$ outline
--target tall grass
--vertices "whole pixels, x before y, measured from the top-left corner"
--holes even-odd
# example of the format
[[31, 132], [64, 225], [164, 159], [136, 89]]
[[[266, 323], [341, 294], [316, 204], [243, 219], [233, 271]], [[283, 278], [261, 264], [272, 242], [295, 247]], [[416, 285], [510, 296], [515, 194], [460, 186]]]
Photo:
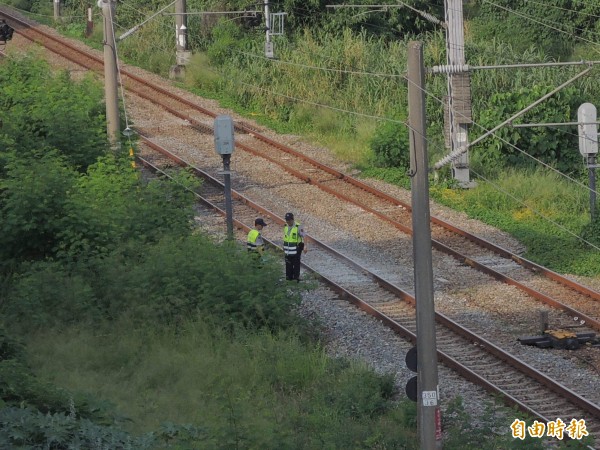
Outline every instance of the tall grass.
[[479, 180], [477, 189], [456, 191], [440, 186], [432, 186], [431, 193], [435, 199], [447, 205], [466, 212], [471, 216], [503, 229], [518, 238], [526, 247], [525, 256], [558, 271], [583, 275], [600, 275], [600, 252], [592, 250], [578, 239], [582, 230], [589, 222], [589, 191], [581, 186], [576, 186], [553, 172], [542, 169], [530, 171], [507, 170], [491, 181]]
[[187, 322], [178, 332], [164, 328], [131, 331], [125, 322], [101, 331], [75, 327], [57, 331], [41, 332], [29, 338], [30, 361], [40, 376], [50, 377], [59, 386], [75, 391], [84, 391], [112, 402], [130, 420], [129, 431], [140, 433], [158, 428], [162, 422], [191, 423], [206, 430], [207, 440], [201, 444], [203, 448], [373, 448], [380, 444], [388, 446], [380, 448], [414, 448], [414, 405], [393, 406], [388, 400], [393, 392], [392, 378], [375, 375], [360, 364], [328, 359], [319, 346], [308, 346], [293, 333], [276, 335], [268, 332], [238, 332], [231, 335], [200, 321]]

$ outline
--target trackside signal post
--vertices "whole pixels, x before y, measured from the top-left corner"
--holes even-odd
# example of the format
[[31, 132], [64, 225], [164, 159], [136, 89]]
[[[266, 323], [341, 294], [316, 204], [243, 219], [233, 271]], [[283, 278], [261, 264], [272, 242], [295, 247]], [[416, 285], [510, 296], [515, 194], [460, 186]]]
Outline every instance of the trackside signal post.
[[584, 103], [578, 109], [578, 123], [579, 145], [579, 151], [585, 159], [589, 174], [590, 204], [590, 209], [591, 221], [594, 221], [596, 214], [596, 192], [595, 169], [599, 166], [596, 163], [596, 156], [598, 152], [598, 143], [597, 114], [596, 107], [590, 103]]
[[417, 336], [417, 401], [418, 413], [417, 420], [421, 450], [442, 449], [438, 380], [433, 285], [432, 252], [429, 203], [428, 168], [425, 107], [423, 48], [422, 42], [413, 42], [408, 45], [408, 74], [410, 153], [414, 266]]
[[232, 118], [227, 115], [220, 115], [215, 118], [214, 125], [214, 131], [215, 149], [217, 153], [221, 155], [223, 160], [224, 188], [227, 228], [227, 236], [229, 240], [233, 240], [233, 217], [232, 206], [230, 172], [230, 161], [234, 148], [234, 127]]
[[[590, 103], [583, 103], [578, 109], [578, 122], [552, 123], [518, 124], [512, 124], [512, 120], [515, 116], [504, 122], [493, 130], [494, 131], [509, 122], [514, 128], [554, 126], [578, 126], [579, 145], [579, 150], [584, 159], [589, 175], [590, 203], [590, 211], [591, 221], [595, 220], [597, 203], [596, 194], [596, 190], [595, 169], [600, 167], [597, 163], [598, 143], [598, 130], [597, 111], [595, 106]], [[543, 97], [543, 99], [556, 92], [567, 84], [582, 76], [589, 72], [592, 68], [589, 68], [564, 84], [551, 93]], [[529, 106], [526, 110], [532, 109]], [[525, 111], [524, 109], [519, 115]]]
[[451, 153], [464, 148], [463, 153], [452, 161], [452, 176], [464, 188], [474, 187], [474, 183], [470, 179], [468, 148], [468, 126], [472, 123], [471, 112], [471, 97], [470, 76], [468, 71], [464, 70], [465, 65], [463, 11], [463, 0], [445, 0], [446, 32], [446, 48], [448, 67], [448, 96], [445, 121], [447, 129], [448, 145]]
[[274, 36], [283, 35], [284, 31], [284, 20], [286, 13], [282, 12], [276, 13], [272, 13], [270, 10], [269, 0], [265, 0], [264, 5], [265, 26], [266, 30], [265, 35], [265, 56], [271, 59], [275, 58], [273, 42], [270, 37]]

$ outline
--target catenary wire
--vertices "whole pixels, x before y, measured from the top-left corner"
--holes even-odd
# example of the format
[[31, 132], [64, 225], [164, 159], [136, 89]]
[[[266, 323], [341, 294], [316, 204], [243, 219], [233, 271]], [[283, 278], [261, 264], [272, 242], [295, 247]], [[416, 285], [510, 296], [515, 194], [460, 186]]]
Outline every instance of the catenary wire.
[[[420, 135], [422, 135], [417, 130], [413, 130], [406, 121], [399, 120], [386, 117], [369, 114], [345, 109], [307, 100], [281, 93], [262, 87], [248, 83], [232, 78], [230, 73], [226, 76], [229, 80], [237, 84], [259, 91], [267, 92], [273, 95], [288, 99], [297, 102], [332, 110], [343, 113], [371, 119], [403, 125]], [[207, 70], [224, 78], [225, 74], [219, 72], [212, 69], [207, 68]]]
[[551, 8], [574, 13], [580, 15], [582, 15], [596, 18], [600, 18], [600, 16], [571, 9], [553, 5], [546, 3], [542, 3], [537, 1], [531, 0], [523, 0], [528, 3], [532, 3], [537, 5], [542, 6], [545, 8]]
[[350, 70], [338, 69], [323, 67], [313, 66], [305, 64], [290, 62], [292, 61], [286, 61], [279, 59], [268, 58], [263, 55], [253, 54], [248, 52], [238, 51], [234, 51], [236, 53], [255, 58], [267, 60], [280, 64], [296, 66], [307, 69], [325, 71], [348, 74], [370, 76], [377, 77], [398, 78], [407, 79], [405, 74], [395, 74], [379, 73], [369, 72]]
[[[239, 83], [257, 90], [268, 91], [274, 95], [284, 97], [298, 102], [305, 103], [342, 112], [384, 121], [388, 121], [400, 123], [410, 128], [408, 123], [379, 116], [375, 116], [343, 109], [305, 100], [279, 93], [247, 83], [239, 81]], [[491, 137], [495, 137], [524, 155], [532, 159], [539, 164], [555, 172], [565, 178], [589, 191], [596, 192], [589, 187], [571, 177], [532, 155], [494, 133], [489, 136]], [[425, 94], [431, 97], [439, 103], [444, 105], [444, 101], [433, 94], [424, 88], [421, 88]], [[485, 132], [490, 132], [486, 128], [473, 121], [473, 124]], [[405, 77], [408, 83], [412, 82]]]
[[[264, 88], [239, 81], [234, 81], [238, 84], [262, 91], [267, 91], [272, 94], [286, 98], [291, 100], [337, 111], [358, 116], [401, 124], [406, 126], [413, 132], [417, 132], [410, 127], [408, 123], [383, 117], [365, 114], [317, 103], [278, 93]], [[531, 210], [537, 215], [548, 222], [564, 231], [577, 239], [600, 251], [599, 247], [572, 232], [565, 227], [528, 205], [486, 178], [472, 169], [471, 170], [476, 176], [487, 182], [499, 191], [518, 202], [526, 208]], [[559, 175], [568, 179], [591, 191], [589, 187], [566, 175], [510, 143], [498, 136], [496, 137], [517, 150], [555, 172]], [[440, 99], [423, 89], [425, 93], [432, 96], [436, 100], [443, 103]], [[481, 128], [485, 130], [483, 126], [477, 125]]]
[[[532, 17], [527, 15], [495, 3], [489, 0], [481, 0], [495, 7], [506, 11], [512, 14], [519, 16], [548, 28], [571, 36], [576, 39], [590, 43], [595, 45], [599, 45], [599, 43], [585, 38], [580, 36], [575, 35], [570, 32], [563, 30], [563, 29], [552, 26], [545, 22], [540, 21]], [[581, 31], [587, 31], [579, 29], [572, 27], [575, 29]], [[598, 34], [597, 32], [592, 34]], [[559, 23], [555, 25], [560, 25]]]

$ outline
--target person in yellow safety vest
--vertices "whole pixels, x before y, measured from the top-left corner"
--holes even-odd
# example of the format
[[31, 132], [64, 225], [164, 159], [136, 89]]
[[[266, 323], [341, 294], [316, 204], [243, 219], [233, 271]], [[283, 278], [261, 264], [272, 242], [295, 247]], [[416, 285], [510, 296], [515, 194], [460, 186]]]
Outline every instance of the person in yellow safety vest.
[[300, 274], [301, 256], [302, 252], [306, 253], [307, 251], [306, 243], [304, 241], [305, 234], [304, 229], [300, 223], [295, 221], [293, 213], [289, 212], [285, 214], [286, 225], [284, 227], [283, 248], [285, 256], [286, 272], [286, 280], [294, 280], [298, 282], [300, 281]]
[[254, 223], [255, 228], [249, 231], [247, 238], [247, 247], [248, 251], [262, 257], [264, 250], [264, 241], [261, 234], [262, 229], [267, 225], [262, 218], [257, 218]]

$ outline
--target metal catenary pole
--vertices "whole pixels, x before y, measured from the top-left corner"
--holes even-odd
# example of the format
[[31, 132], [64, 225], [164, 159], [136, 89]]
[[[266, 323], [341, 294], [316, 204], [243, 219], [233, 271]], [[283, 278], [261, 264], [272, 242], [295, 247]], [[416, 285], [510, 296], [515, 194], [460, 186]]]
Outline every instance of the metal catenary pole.
[[418, 380], [417, 385], [418, 425], [421, 450], [441, 449], [441, 426], [440, 422], [438, 378], [433, 287], [432, 253], [429, 202], [428, 169], [424, 83], [423, 46], [422, 42], [410, 42], [408, 49], [408, 77], [411, 177], [414, 271], [417, 326], [417, 356]]
[[185, 59], [184, 61], [181, 53], [188, 50], [187, 35], [187, 24], [186, 5], [186, 0], [178, 0], [175, 5], [176, 17], [176, 36], [177, 64], [185, 64]]
[[115, 16], [114, 5], [114, 0], [102, 0], [102, 8], [104, 31], [104, 64], [105, 86], [105, 94], [108, 140], [113, 150], [118, 150], [120, 141], [119, 130], [120, 132], [120, 123], [118, 95], [117, 68], [114, 29], [113, 25]]
[[87, 8], [87, 18], [85, 35], [86, 37], [90, 37], [93, 32], [94, 27], [93, 18], [92, 7], [88, 3]]

